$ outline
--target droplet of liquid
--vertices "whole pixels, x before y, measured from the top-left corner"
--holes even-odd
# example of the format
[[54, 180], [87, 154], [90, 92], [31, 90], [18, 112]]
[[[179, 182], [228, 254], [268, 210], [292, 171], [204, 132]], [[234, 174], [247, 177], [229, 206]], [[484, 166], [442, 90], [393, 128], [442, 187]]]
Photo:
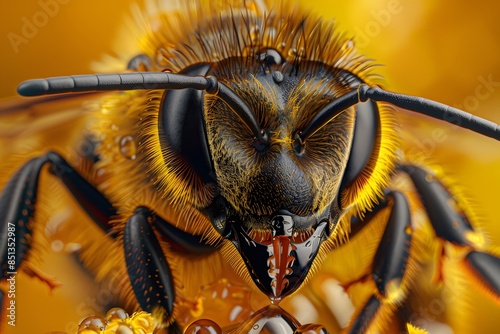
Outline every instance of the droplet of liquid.
[[221, 328], [218, 324], [211, 320], [207, 319], [200, 319], [190, 324], [184, 332], [184, 334], [221, 334], [223, 333]]
[[129, 316], [126, 311], [120, 308], [113, 308], [109, 310], [106, 315], [106, 319], [107, 321], [111, 321], [115, 319], [123, 319], [121, 320], [128, 318]]
[[282, 333], [294, 333], [296, 329], [300, 326], [300, 323], [292, 316], [278, 306], [274, 305], [270, 305], [255, 312], [236, 328], [233, 332], [234, 333], [263, 334]]
[[132, 136], [127, 135], [121, 138], [119, 143], [120, 149], [121, 154], [125, 157], [129, 159], [133, 160], [136, 158], [136, 154], [137, 150], [135, 142]]
[[83, 332], [83, 330], [89, 330], [100, 331], [104, 330], [107, 324], [106, 320], [98, 316], [89, 316], [81, 321], [78, 328], [78, 333]]
[[279, 304], [281, 301], [282, 300], [281, 297], [270, 297], [270, 301], [272, 305], [279, 305]]
[[354, 49], [355, 45], [354, 41], [351, 39], [350, 39], [344, 43], [342, 47], [343, 51], [352, 51], [350, 50]]
[[278, 71], [274, 71], [272, 76], [273, 80], [276, 84], [278, 84], [282, 82], [283, 82], [284, 78], [282, 73]]
[[261, 63], [262, 63], [267, 66], [278, 65], [282, 63], [282, 57], [279, 52], [278, 52], [274, 49], [264, 49], [266, 50], [262, 50], [258, 57]]
[[55, 252], [61, 252], [64, 248], [64, 243], [60, 240], [54, 240], [51, 244], [51, 249]]
[[328, 334], [327, 330], [321, 325], [317, 324], [307, 324], [301, 326], [295, 330], [294, 334]]

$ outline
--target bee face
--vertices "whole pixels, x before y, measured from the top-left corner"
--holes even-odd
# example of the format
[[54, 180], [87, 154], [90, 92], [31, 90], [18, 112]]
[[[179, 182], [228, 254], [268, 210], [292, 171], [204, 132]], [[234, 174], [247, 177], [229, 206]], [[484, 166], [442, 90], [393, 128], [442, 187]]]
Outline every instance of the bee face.
[[[301, 63], [298, 71], [296, 66], [283, 61], [277, 50], [268, 50], [258, 56], [252, 67], [246, 67], [243, 74], [240, 67], [243, 61], [228, 60], [218, 65], [231, 73], [242, 73], [228, 78], [226, 83], [245, 103], [253, 113], [268, 139], [267, 143], [261, 143], [228, 105], [216, 97], [208, 97], [205, 103], [205, 113], [207, 133], [219, 195], [217, 205], [222, 206], [224, 225], [233, 230], [233, 239], [257, 282], [269, 281], [269, 271], [272, 267], [267, 260], [269, 249], [275, 247], [289, 248], [287, 256], [296, 257], [297, 245], [316, 240], [315, 247], [309, 248], [307, 261], [300, 263], [296, 258], [281, 265], [286, 266], [282, 279], [290, 275], [295, 276], [297, 286], [289, 285], [289, 289], [260, 285], [267, 294], [275, 298], [294, 290], [303, 280], [318, 250], [320, 242], [337, 223], [331, 211], [337, 209], [338, 191], [349, 155], [354, 125], [354, 112], [343, 113], [304, 141], [299, 137], [300, 132], [323, 107], [347, 89], [336, 71], [321, 64], [311, 63]], [[242, 238], [253, 241], [254, 247], [244, 248]], [[215, 67], [211, 74], [217, 77], [224, 75]], [[261, 250], [263, 256], [253, 256]]]
[[[225, 92], [189, 93], [167, 92], [160, 107], [160, 135], [165, 159], [153, 171], [168, 166], [175, 178], [186, 180], [185, 187], [164, 183], [175, 194], [187, 193], [192, 189], [203, 189], [190, 192], [189, 196], [178, 196], [180, 201], [190, 197], [192, 205], [205, 212], [216, 229], [236, 246], [254, 282], [271, 298], [279, 298], [296, 290], [307, 276], [322, 242], [332, 234], [341, 215], [338, 196], [350, 155], [355, 121], [354, 108], [345, 107], [345, 112], [318, 127], [317, 115], [335, 100], [353, 89], [352, 82], [370, 61], [356, 56], [350, 45], [325, 22], [305, 19], [299, 11], [291, 10], [290, 24], [283, 24], [280, 12], [272, 12], [267, 16], [259, 16], [257, 8], [251, 6], [236, 13], [227, 10], [219, 16], [196, 14], [195, 23], [181, 38], [175, 51], [163, 50], [161, 66], [183, 74], [215, 77]], [[163, 40], [154, 38], [153, 42], [163, 49]], [[315, 40], [310, 46], [306, 41], [309, 37]], [[304, 246], [303, 254], [299, 255], [300, 244]], [[364, 80], [367, 76], [362, 74], [359, 79]]]

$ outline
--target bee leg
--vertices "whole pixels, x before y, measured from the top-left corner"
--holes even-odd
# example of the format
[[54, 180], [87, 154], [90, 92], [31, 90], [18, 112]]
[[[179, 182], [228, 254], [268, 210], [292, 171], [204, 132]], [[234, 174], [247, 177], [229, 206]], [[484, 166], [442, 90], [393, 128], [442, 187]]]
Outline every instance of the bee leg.
[[466, 267], [479, 286], [481, 286], [488, 296], [500, 303], [500, 258], [484, 252], [478, 251], [471, 251], [465, 258]]
[[173, 279], [169, 265], [158, 240], [150, 224], [154, 224], [157, 218], [150, 210], [144, 207], [138, 207], [126, 223], [123, 242], [124, 242], [125, 257], [129, 278], [136, 297], [142, 309], [151, 313], [160, 311], [166, 321], [171, 317], [174, 308], [175, 292]]
[[168, 243], [171, 249], [177, 252], [185, 254], [200, 255], [209, 254], [215, 251], [216, 247], [206, 244], [200, 236], [187, 233], [177, 228], [171, 223], [164, 220], [160, 216], [155, 216], [153, 224], [152, 224], [155, 228]]
[[412, 180], [414, 184], [434, 230], [438, 238], [468, 250], [468, 253], [463, 260], [468, 273], [471, 274], [475, 282], [491, 297], [500, 302], [500, 258], [482, 251], [483, 246], [481, 236], [475, 231], [466, 214], [460, 207], [451, 193], [434, 175], [419, 167], [410, 165], [405, 165], [400, 167]]
[[404, 298], [404, 292], [401, 286], [406, 270], [409, 256], [411, 241], [411, 215], [408, 202], [404, 194], [398, 191], [388, 191], [383, 202], [374, 209], [378, 211], [392, 204], [390, 215], [382, 238], [377, 250], [372, 267], [372, 278], [375, 284], [376, 289], [364, 306], [351, 321], [349, 328], [348, 333], [363, 333], [369, 328], [372, 323], [376, 323], [381, 310], [385, 305], [394, 310]]
[[50, 172], [58, 177], [69, 190], [82, 207], [96, 222], [104, 231], [111, 232], [111, 226], [108, 222], [116, 212], [111, 203], [93, 186], [80, 175], [58, 154], [53, 151], [46, 154], [32, 159], [22, 166], [10, 180], [5, 187], [0, 197], [0, 256], [2, 268], [3, 278], [9, 277], [9, 272], [15, 272], [26, 257], [31, 247], [30, 241], [32, 233], [32, 222], [35, 212], [40, 171], [45, 164], [50, 164]]

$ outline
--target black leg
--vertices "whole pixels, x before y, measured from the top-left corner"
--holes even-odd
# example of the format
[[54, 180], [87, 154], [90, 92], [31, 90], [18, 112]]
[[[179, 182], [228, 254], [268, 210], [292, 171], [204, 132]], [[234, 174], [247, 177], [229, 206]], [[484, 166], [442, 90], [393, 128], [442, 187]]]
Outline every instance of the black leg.
[[135, 295], [142, 309], [149, 312], [160, 311], [164, 316], [164, 320], [168, 321], [173, 311], [175, 296], [175, 292], [173, 279], [169, 265], [162, 250], [158, 240], [150, 224], [155, 222], [156, 216], [147, 209], [148, 208], [140, 207], [134, 211], [134, 215], [127, 221], [124, 233], [124, 246], [126, 263], [129, 277]]
[[420, 197], [436, 235], [443, 240], [470, 250], [463, 260], [468, 273], [472, 275], [476, 283], [492, 298], [500, 301], [500, 259], [496, 256], [481, 251], [482, 245], [475, 242], [477, 233], [474, 229], [465, 213], [459, 206], [455, 204], [456, 200], [446, 187], [430, 173], [419, 167], [410, 165], [406, 165], [400, 167], [412, 180]]
[[189, 234], [177, 228], [172, 224], [166, 221], [160, 217], [155, 215], [153, 226], [160, 232], [162, 236], [169, 245], [171, 249], [184, 254], [200, 255], [209, 254], [216, 250], [215, 246], [207, 245], [203, 240], [201, 236]]
[[377, 312], [381, 306], [380, 300], [376, 298], [373, 294], [368, 300], [362, 309], [357, 315], [348, 332], [353, 334], [360, 333], [365, 333], [369, 326], [372, 322], [376, 316]]
[[[400, 191], [389, 191], [386, 195], [386, 200], [375, 208], [379, 211], [392, 203], [390, 215], [383, 235], [375, 256], [372, 267], [372, 277], [377, 290], [368, 300], [365, 305], [353, 320], [349, 329], [349, 333], [364, 333], [375, 319], [381, 308], [385, 304], [397, 304], [402, 300], [403, 292], [401, 286], [406, 270], [410, 252], [411, 238], [411, 214], [407, 199]], [[377, 213], [373, 211], [373, 215]]]
[[442, 183], [431, 174], [419, 167], [409, 165], [405, 165], [400, 167], [412, 180], [415, 186], [432, 225], [436, 233], [437, 237], [452, 243], [463, 246], [474, 246], [467, 237], [468, 232], [474, 232], [472, 227], [466, 215], [457, 206], [452, 204], [455, 200], [448, 190], [444, 187]]
[[162, 241], [168, 244], [170, 250], [184, 254], [199, 255], [209, 254], [217, 249], [213, 246], [205, 244], [200, 236], [192, 235], [177, 228], [154, 213], [148, 207], [139, 207], [134, 210], [134, 214], [129, 218], [125, 226], [123, 238], [126, 266], [132, 289], [141, 308], [146, 311], [161, 316], [164, 323], [169, 323], [169, 333], [181, 333], [180, 329], [175, 323], [170, 324], [173, 319], [172, 315], [175, 305], [175, 284], [169, 263], [163, 251], [153, 228], [157, 231]]
[[392, 199], [393, 204], [387, 225], [376, 253], [372, 269], [372, 275], [378, 290], [381, 295], [387, 298], [393, 290], [398, 290], [406, 270], [411, 242], [411, 215], [409, 205], [405, 196], [400, 191], [393, 191], [388, 194], [387, 198]]
[[[109, 201], [92, 185], [80, 175], [58, 154], [54, 152], [49, 152], [43, 156], [32, 159], [20, 168], [5, 187], [0, 197], [0, 255], [3, 277], [8, 277], [7, 272], [15, 272], [29, 252], [31, 246], [29, 241], [32, 234], [32, 221], [35, 213], [40, 171], [45, 164], [49, 164], [51, 173], [57, 176], [69, 190], [82, 207], [106, 233], [113, 233], [109, 221], [117, 212]], [[10, 247], [13, 241], [16, 247]]]
[[470, 272], [481, 281], [477, 282], [498, 301], [500, 301], [500, 258], [487, 253], [476, 251], [471, 251], [466, 257], [466, 263]]

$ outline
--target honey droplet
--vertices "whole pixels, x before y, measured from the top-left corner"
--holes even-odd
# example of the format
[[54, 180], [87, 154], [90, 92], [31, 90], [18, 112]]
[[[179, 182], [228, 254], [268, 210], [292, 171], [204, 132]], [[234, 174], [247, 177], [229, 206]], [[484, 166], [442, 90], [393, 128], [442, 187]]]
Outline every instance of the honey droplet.
[[97, 332], [104, 330], [107, 324], [106, 320], [101, 317], [97, 316], [89, 316], [81, 321], [78, 328], [78, 332], [85, 330], [90, 330], [99, 331]]
[[221, 328], [218, 324], [211, 320], [207, 319], [201, 319], [196, 321], [195, 321], [188, 326], [184, 332], [184, 334], [221, 334], [223, 333]]
[[317, 324], [305, 324], [307, 325], [303, 325], [296, 329], [295, 334], [328, 334], [327, 330], [321, 325]]
[[111, 321], [115, 319], [123, 319], [121, 320], [128, 318], [129, 316], [126, 311], [120, 308], [116, 307], [109, 310], [106, 315], [106, 319], [107, 321]]

